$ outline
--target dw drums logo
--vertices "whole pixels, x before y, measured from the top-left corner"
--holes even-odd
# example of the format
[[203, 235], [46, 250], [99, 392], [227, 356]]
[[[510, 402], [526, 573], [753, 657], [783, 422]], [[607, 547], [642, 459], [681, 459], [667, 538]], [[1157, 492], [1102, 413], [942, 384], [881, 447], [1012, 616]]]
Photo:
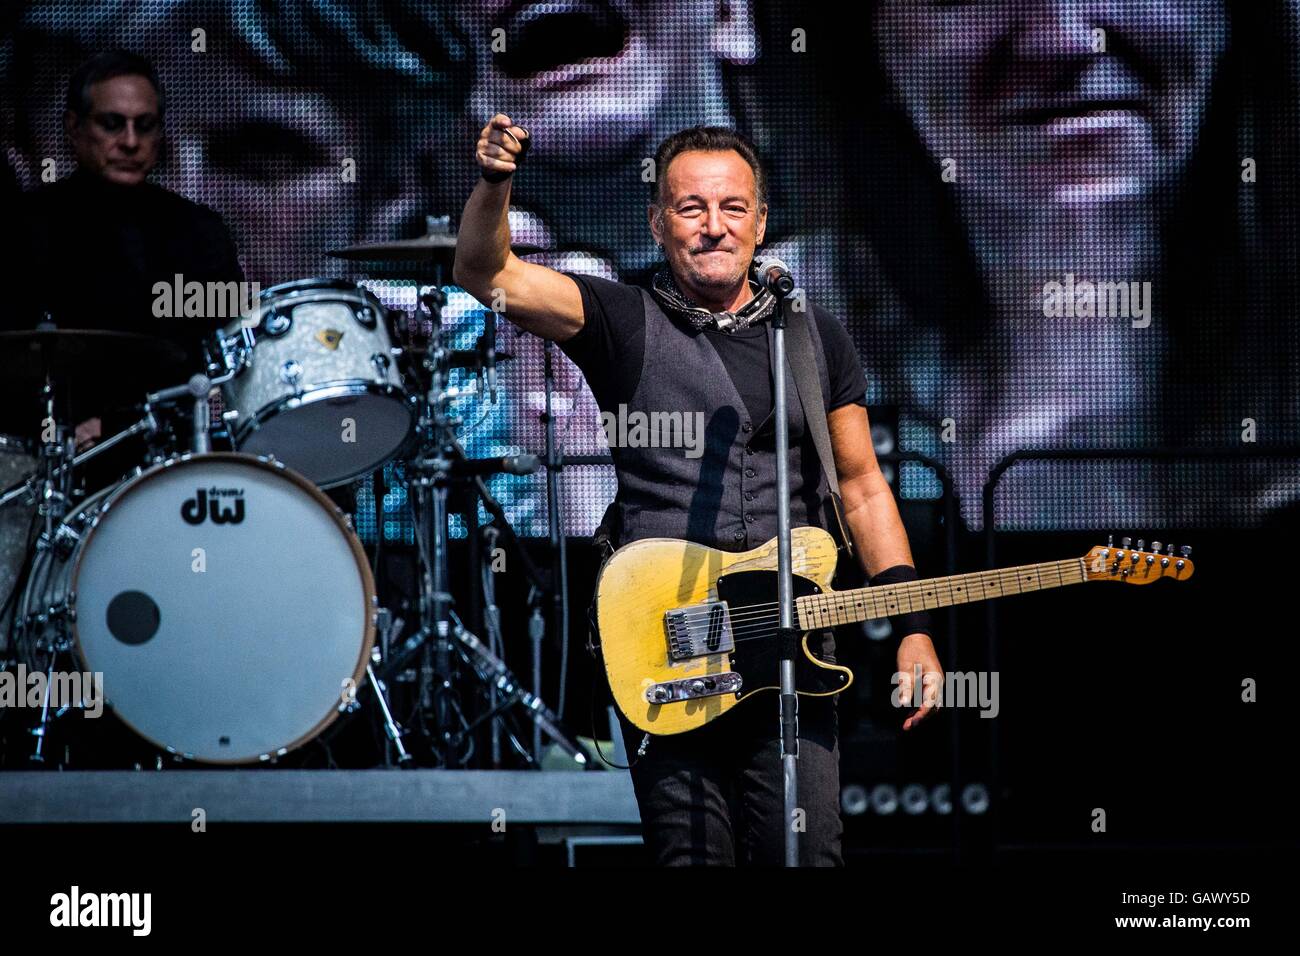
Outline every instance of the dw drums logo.
[[[208, 489], [197, 489], [195, 496], [183, 502], [180, 510], [182, 518], [191, 525], [198, 525], [210, 518], [213, 524], [240, 524], [245, 518], [244, 488], [218, 488], [214, 486]], [[228, 504], [220, 499], [231, 499]]]

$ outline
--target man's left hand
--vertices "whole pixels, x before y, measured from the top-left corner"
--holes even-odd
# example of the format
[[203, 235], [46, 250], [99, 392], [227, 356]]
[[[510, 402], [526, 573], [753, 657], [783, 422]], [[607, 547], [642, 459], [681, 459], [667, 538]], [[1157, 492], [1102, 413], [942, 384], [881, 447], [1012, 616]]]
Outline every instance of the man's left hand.
[[[907, 731], [931, 714], [939, 704], [943, 679], [942, 669], [930, 637], [923, 633], [914, 633], [903, 638], [897, 651], [898, 697], [903, 706], [917, 706], [919, 701], [919, 710], [906, 719], [902, 729]], [[919, 688], [914, 687], [918, 673], [922, 682]]]

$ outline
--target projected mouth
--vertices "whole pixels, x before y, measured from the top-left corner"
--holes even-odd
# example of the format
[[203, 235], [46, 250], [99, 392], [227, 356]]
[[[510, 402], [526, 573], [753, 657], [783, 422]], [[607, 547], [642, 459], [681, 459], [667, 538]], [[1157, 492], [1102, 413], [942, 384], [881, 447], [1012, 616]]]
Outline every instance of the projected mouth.
[[1151, 86], [1143, 81], [1137, 69], [1116, 58], [1108, 57], [1094, 60], [1076, 76], [1050, 76], [1012, 93], [1002, 105], [1002, 115], [1005, 121], [1014, 125], [1036, 126], [1106, 124], [1129, 120], [1150, 121], [1152, 108]]
[[505, 51], [496, 56], [496, 63], [506, 75], [513, 78], [523, 78], [594, 58], [615, 56], [621, 52], [627, 41], [628, 25], [623, 15], [601, 0], [563, 0], [559, 3], [526, 1], [509, 7], [495, 24], [505, 29]]
[[1123, 99], [1108, 100], [1078, 99], [1043, 103], [1017, 110], [1010, 115], [1011, 122], [1024, 125], [1046, 125], [1062, 119], [1081, 118], [1103, 116], [1117, 116], [1123, 114], [1144, 115], [1144, 106], [1140, 101]]

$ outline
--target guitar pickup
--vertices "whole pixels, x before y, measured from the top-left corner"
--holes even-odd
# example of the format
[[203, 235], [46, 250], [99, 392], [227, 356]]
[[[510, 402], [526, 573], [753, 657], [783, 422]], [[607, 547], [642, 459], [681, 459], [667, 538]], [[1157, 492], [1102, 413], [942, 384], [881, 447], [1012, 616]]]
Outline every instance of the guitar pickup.
[[717, 696], [732, 693], [739, 693], [742, 685], [742, 676], [735, 671], [692, 678], [688, 678], [653, 684], [646, 688], [645, 697], [649, 703], [658, 704]]
[[672, 661], [683, 661], [699, 657], [728, 652], [734, 649], [734, 643], [728, 605], [724, 602], [718, 601], [704, 604], [677, 608], [667, 611], [664, 616], [669, 658]]

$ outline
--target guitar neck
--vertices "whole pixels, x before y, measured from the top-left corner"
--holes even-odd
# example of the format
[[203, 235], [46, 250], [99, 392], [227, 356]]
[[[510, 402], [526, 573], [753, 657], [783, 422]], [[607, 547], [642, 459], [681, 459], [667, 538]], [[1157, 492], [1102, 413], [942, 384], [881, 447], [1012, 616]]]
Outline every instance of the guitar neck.
[[896, 615], [1083, 583], [1087, 578], [1085, 558], [1071, 558], [1062, 560], [871, 587], [804, 596], [796, 600], [796, 613], [799, 629], [805, 630], [849, 624]]

